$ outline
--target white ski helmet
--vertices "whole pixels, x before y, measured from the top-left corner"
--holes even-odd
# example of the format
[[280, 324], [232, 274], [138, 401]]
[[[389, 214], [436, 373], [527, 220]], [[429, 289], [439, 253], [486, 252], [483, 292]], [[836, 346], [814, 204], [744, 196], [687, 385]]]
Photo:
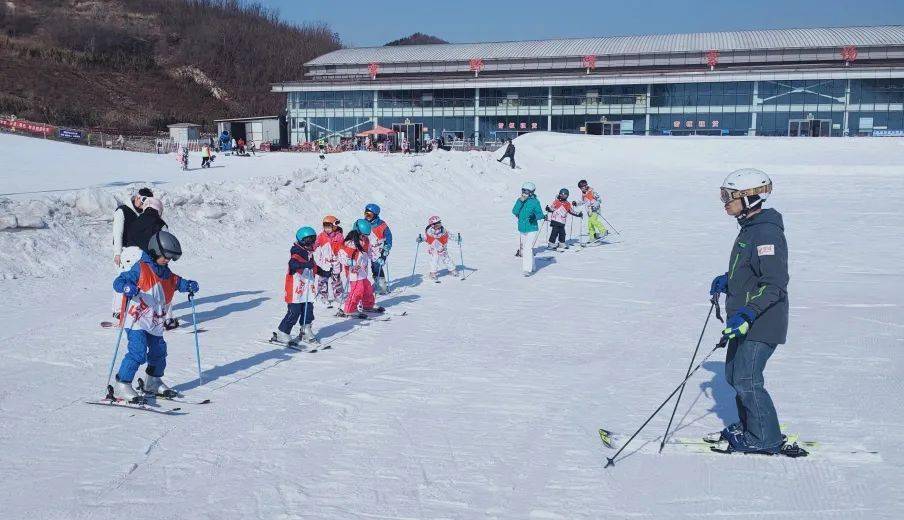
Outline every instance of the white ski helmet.
[[521, 187], [522, 191], [527, 191], [533, 194], [536, 190], [536, 185], [532, 182], [526, 182]]
[[772, 182], [769, 176], [761, 170], [750, 168], [745, 168], [734, 171], [728, 175], [721, 185], [721, 201], [726, 204], [738, 198], [742, 200], [745, 217], [748, 212], [761, 206], [762, 202], [766, 200], [772, 191]]
[[433, 225], [439, 223], [441, 223], [441, 220], [439, 216], [433, 216], [429, 217], [428, 221], [428, 225]]

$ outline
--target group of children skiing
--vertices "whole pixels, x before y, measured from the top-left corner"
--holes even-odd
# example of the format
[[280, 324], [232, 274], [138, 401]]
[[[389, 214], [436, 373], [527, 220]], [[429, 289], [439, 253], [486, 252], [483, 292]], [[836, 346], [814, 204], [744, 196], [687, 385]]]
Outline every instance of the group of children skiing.
[[[566, 240], [567, 235], [565, 229], [568, 215], [583, 219], [585, 212], [588, 218], [587, 225], [587, 234], [590, 242], [601, 240], [608, 235], [608, 230], [602, 225], [600, 213], [601, 203], [599, 194], [591, 188], [586, 180], [580, 180], [578, 186], [581, 191], [581, 201], [568, 201], [570, 193], [567, 188], [561, 188], [555, 200], [544, 208], [549, 215], [550, 234], [547, 249], [565, 249], [569, 247]], [[581, 206], [584, 210], [576, 212], [574, 207]], [[581, 245], [585, 245], [582, 240]]]

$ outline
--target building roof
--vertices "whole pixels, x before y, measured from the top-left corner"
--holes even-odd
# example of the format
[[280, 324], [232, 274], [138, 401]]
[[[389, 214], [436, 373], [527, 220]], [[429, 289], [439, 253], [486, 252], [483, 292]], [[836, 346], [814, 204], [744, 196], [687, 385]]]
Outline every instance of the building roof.
[[593, 55], [624, 55], [662, 53], [705, 52], [714, 48], [723, 52], [734, 51], [795, 48], [816, 48], [854, 46], [904, 46], [904, 25], [887, 26], [834, 27], [828, 28], [761, 30], [722, 32], [604, 37], [454, 44], [436, 44], [339, 49], [306, 63], [310, 66], [341, 65], [356, 65], [372, 63], [393, 63], [467, 61], [472, 58], [481, 58], [485, 60], [547, 58]]
[[221, 119], [215, 119], [214, 123], [229, 122], [256, 121], [265, 120], [280, 119], [281, 116], [277, 116], [256, 116], [244, 117]]
[[186, 123], [177, 123], [173, 124], [167, 125], [168, 128], [190, 128], [198, 127], [202, 126], [198, 124]]

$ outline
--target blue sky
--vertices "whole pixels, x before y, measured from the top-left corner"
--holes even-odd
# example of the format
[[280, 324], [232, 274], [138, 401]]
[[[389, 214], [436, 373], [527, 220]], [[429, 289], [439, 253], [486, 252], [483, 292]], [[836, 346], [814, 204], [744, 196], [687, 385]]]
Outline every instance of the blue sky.
[[562, 2], [525, 0], [519, 1], [458, 0], [357, 1], [260, 0], [263, 4], [279, 10], [283, 19], [294, 22], [321, 21], [329, 23], [347, 46], [368, 46], [379, 45], [417, 31], [435, 35], [452, 42], [488, 41], [683, 32], [852, 25], [904, 24], [904, 0], [820, 0], [758, 0], [750, 2], [738, 0], [688, 2], [676, 0], [604, 1], [571, 0]]

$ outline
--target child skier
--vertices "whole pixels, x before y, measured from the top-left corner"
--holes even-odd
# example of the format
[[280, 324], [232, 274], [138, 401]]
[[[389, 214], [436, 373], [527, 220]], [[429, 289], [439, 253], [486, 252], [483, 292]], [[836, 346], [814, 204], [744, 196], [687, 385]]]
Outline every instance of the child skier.
[[566, 240], [565, 223], [569, 215], [576, 217], [580, 217], [584, 214], [582, 212], [576, 213], [573, 210], [572, 204], [568, 202], [569, 190], [565, 188], [562, 188], [554, 201], [544, 209], [550, 214], [550, 234], [548, 246], [548, 250], [556, 250], [559, 248], [569, 249]]
[[392, 234], [388, 225], [380, 216], [381, 209], [377, 204], [371, 203], [366, 205], [364, 213], [365, 220], [370, 224], [372, 230], [370, 237], [372, 260], [371, 269], [374, 281], [374, 285], [379, 289], [381, 294], [388, 294], [389, 290], [385, 267], [387, 258], [393, 245]]
[[142, 403], [143, 399], [131, 385], [139, 366], [147, 362], [146, 372], [148, 377], [144, 389], [147, 394], [171, 397], [179, 395], [162, 382], [166, 365], [167, 345], [164, 339], [164, 318], [175, 291], [196, 293], [200, 290], [197, 282], [185, 279], [171, 272], [168, 266], [169, 262], [178, 260], [182, 253], [181, 246], [177, 238], [167, 231], [159, 231], [151, 238], [148, 250], [132, 268], [120, 274], [113, 283], [114, 289], [128, 298], [128, 310], [123, 322], [128, 338], [128, 350], [122, 361], [116, 377], [118, 390], [114, 394], [132, 403]]
[[447, 245], [449, 241], [449, 234], [443, 227], [440, 217], [436, 216], [431, 216], [428, 220], [428, 224], [425, 230], [425, 240], [427, 244], [427, 251], [430, 256], [430, 260], [431, 270], [429, 275], [432, 280], [437, 280], [439, 269], [444, 265], [448, 268], [450, 273], [454, 276], [459, 276], [458, 270], [447, 249]]
[[589, 186], [587, 180], [580, 180], [578, 186], [582, 193], [582, 204], [588, 216], [588, 222], [587, 226], [588, 236], [592, 242], [603, 238], [608, 234], [608, 230], [603, 226], [600, 215], [601, 202], [599, 194]]
[[[318, 277], [317, 292], [317, 297], [328, 304], [328, 308], [332, 308], [334, 301], [340, 301], [344, 294], [341, 278], [341, 265], [338, 257], [338, 253], [344, 242], [343, 231], [339, 225], [340, 221], [332, 215], [328, 215], [323, 218], [323, 231], [318, 234], [315, 244], [315, 260], [323, 274]], [[332, 283], [332, 291], [330, 291], [330, 283]]]
[[[278, 331], [273, 333], [272, 340], [289, 345], [296, 344], [304, 341], [315, 344], [319, 342], [314, 333], [311, 324], [314, 320], [313, 294], [314, 274], [318, 269], [314, 259], [314, 247], [316, 236], [315, 230], [307, 225], [298, 229], [295, 235], [296, 239], [290, 251], [290, 258], [288, 264], [288, 270], [285, 277], [285, 300], [287, 304], [287, 312], [278, 327]], [[296, 321], [302, 329], [299, 334], [294, 340], [291, 336], [291, 331]]]
[[344, 307], [337, 315], [341, 317], [352, 315], [359, 317], [367, 317], [360, 311], [379, 312], [384, 312], [385, 308], [376, 306], [373, 286], [368, 278], [372, 254], [369, 236], [372, 230], [369, 221], [359, 218], [347, 236], [343, 245], [338, 254], [341, 263], [345, 268], [349, 285], [348, 293]]

